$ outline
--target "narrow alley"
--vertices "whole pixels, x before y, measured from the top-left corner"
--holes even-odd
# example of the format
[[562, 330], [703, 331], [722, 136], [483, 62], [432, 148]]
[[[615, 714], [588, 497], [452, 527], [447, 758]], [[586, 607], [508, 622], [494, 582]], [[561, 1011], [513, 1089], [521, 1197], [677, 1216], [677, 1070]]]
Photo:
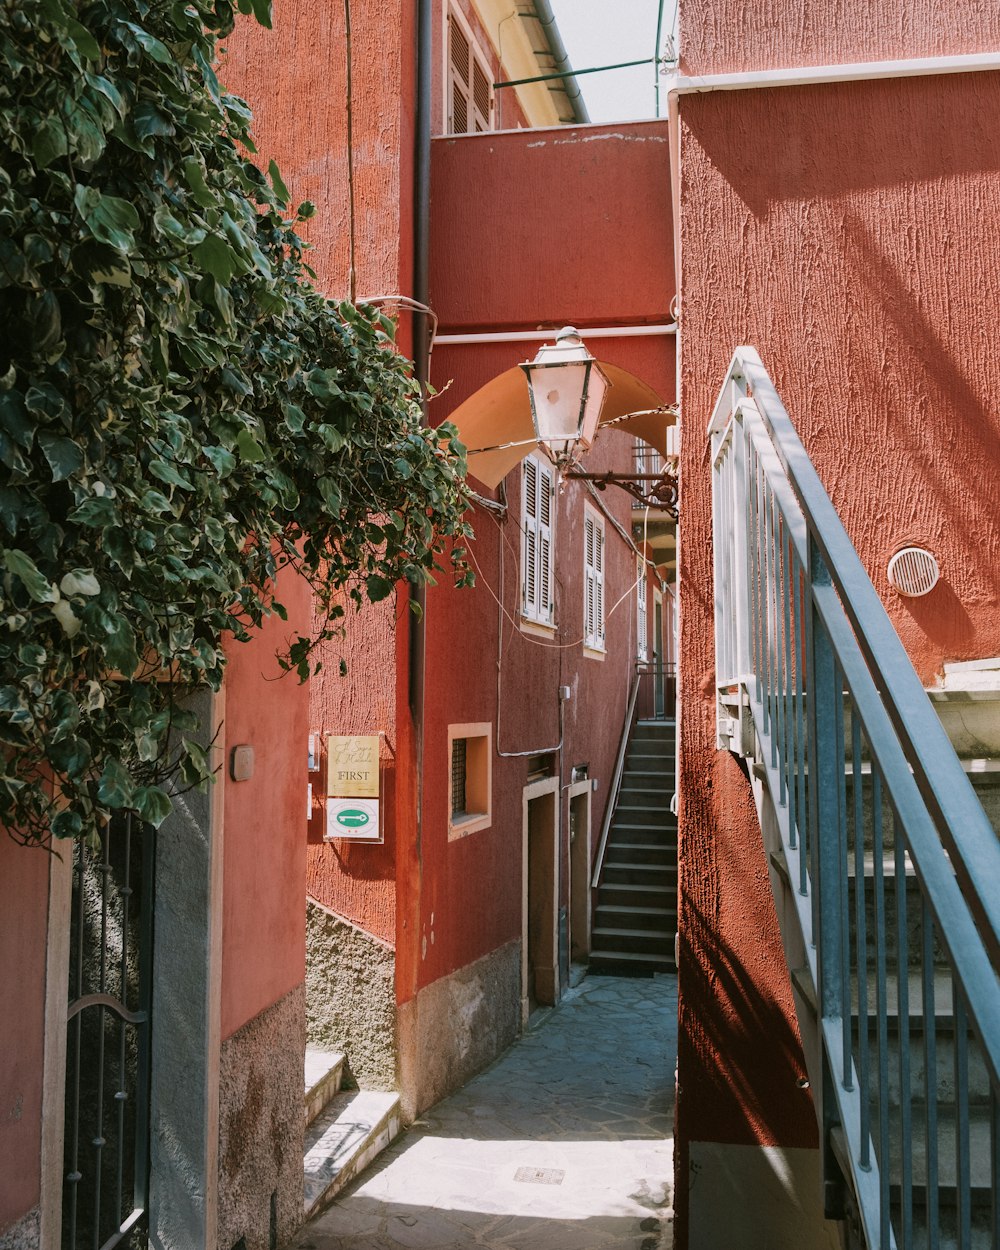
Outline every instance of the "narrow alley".
[[379, 1250], [478, 1247], [505, 1250], [672, 1250], [673, 1090], [677, 1026], [677, 976], [664, 975], [646, 979], [588, 977], [536, 1023], [500, 1060], [420, 1118], [357, 1182], [303, 1230], [288, 1250]]

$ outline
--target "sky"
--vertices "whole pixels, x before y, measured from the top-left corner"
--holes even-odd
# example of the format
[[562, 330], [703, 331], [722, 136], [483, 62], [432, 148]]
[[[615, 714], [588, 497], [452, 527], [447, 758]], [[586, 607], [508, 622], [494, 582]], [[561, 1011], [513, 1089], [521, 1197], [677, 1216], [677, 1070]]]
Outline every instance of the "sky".
[[[654, 57], [655, 53], [657, 20], [660, 0], [549, 0], [574, 70]], [[585, 75], [578, 79], [592, 122], [610, 122], [655, 117], [655, 66], [645, 66]], [[676, 9], [676, 0], [663, 0], [663, 39], [667, 37]], [[661, 84], [661, 107], [665, 113], [666, 97]]]

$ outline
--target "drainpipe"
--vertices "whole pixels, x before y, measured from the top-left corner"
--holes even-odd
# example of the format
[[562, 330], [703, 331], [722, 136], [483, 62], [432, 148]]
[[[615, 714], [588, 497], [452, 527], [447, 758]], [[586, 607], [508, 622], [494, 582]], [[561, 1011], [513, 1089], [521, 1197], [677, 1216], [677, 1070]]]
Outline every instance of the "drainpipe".
[[[559, 73], [571, 73], [572, 69], [568, 55], [559, 32], [549, 0], [534, 0], [533, 5], [536, 17], [550, 48], [556, 69]], [[564, 90], [573, 111], [575, 121], [579, 124], [586, 124], [591, 121], [578, 83], [575, 78], [567, 77], [564, 81]]]
[[[424, 305], [428, 303], [429, 269], [429, 216], [431, 129], [432, 0], [417, 0], [416, 92], [415, 113], [413, 211], [413, 292], [415, 300]], [[419, 609], [419, 616], [411, 616], [409, 659], [410, 672], [409, 699], [415, 739], [416, 801], [415, 819], [417, 860], [421, 862], [422, 826], [426, 640], [425, 635], [426, 587], [422, 584], [411, 588], [411, 597]], [[424, 423], [427, 424], [427, 399], [426, 384], [429, 380], [428, 319], [425, 312], [416, 310], [413, 319], [413, 350], [416, 380], [420, 386]]]

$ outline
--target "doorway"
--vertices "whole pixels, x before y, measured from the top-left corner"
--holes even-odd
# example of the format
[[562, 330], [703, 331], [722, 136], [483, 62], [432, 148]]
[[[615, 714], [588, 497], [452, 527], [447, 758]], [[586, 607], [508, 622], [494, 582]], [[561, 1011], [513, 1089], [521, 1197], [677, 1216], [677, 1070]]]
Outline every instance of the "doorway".
[[522, 1023], [526, 1023], [532, 1011], [541, 1006], [555, 1005], [559, 997], [558, 953], [558, 778], [547, 778], [525, 788], [523, 804], [522, 937]]
[[589, 956], [591, 920], [591, 885], [590, 878], [592, 862], [591, 829], [591, 804], [592, 782], [587, 779], [574, 784], [568, 791], [569, 807], [570, 909], [570, 936], [569, 943], [571, 964], [586, 964]]

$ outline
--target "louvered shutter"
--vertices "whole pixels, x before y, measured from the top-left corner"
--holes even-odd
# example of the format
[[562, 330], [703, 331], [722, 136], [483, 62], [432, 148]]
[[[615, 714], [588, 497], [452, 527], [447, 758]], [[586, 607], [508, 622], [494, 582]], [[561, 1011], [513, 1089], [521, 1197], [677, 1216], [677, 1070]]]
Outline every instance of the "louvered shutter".
[[603, 558], [604, 530], [598, 519], [586, 514], [584, 522], [584, 645], [599, 649], [604, 647], [604, 581]]
[[647, 588], [644, 564], [640, 560], [637, 564], [636, 594], [637, 598], [637, 658], [645, 661], [648, 657], [648, 627]]
[[458, 134], [487, 131], [492, 128], [492, 79], [487, 66], [478, 55], [454, 14], [449, 16], [449, 133]]
[[522, 521], [523, 534], [522, 553], [522, 608], [525, 615], [537, 620], [539, 583], [538, 574], [538, 463], [529, 456], [524, 462]]
[[543, 466], [538, 466], [538, 585], [539, 589], [537, 606], [539, 620], [546, 623], [552, 623], [554, 616], [554, 608], [552, 590], [552, 523], [551, 510], [554, 487], [553, 475], [551, 471]]
[[604, 577], [603, 560], [604, 530], [602, 526], [595, 523], [595, 597], [596, 635], [599, 645], [603, 646], [605, 637], [604, 608]]

